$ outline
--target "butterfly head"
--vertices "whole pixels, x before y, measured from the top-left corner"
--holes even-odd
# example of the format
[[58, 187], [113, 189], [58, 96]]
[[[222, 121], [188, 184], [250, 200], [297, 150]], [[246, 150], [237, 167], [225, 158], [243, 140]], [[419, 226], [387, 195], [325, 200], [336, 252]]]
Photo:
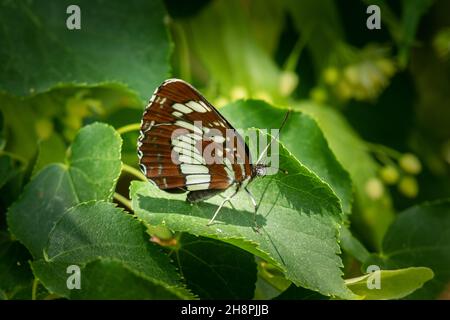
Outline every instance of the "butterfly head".
[[267, 175], [268, 172], [267, 171], [268, 166], [264, 164], [256, 164], [253, 168], [253, 176], [263, 176]]

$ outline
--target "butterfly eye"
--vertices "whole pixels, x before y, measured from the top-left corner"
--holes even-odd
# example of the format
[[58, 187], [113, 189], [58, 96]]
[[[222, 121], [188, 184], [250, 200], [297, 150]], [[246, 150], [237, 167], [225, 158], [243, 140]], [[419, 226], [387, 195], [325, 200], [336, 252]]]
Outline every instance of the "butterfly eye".
[[262, 176], [266, 175], [267, 171], [267, 168], [262, 166], [257, 166], [256, 169], [256, 175], [258, 176]]

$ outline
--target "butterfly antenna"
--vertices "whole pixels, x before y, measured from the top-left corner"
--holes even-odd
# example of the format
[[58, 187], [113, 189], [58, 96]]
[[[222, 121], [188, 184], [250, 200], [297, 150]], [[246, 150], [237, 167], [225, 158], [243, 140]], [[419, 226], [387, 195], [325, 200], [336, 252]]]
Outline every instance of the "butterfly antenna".
[[276, 136], [272, 138], [271, 142], [268, 144], [260, 155], [255, 165], [259, 164], [268, 149], [275, 140], [278, 139], [279, 136], [281, 131], [286, 123], [289, 116], [291, 112], [291, 110], [288, 110], [280, 127]]

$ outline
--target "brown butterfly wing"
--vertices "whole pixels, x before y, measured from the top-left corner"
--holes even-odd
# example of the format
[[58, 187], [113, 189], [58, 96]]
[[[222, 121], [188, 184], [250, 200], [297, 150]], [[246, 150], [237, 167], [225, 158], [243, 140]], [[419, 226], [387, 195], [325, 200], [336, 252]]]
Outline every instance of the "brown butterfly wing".
[[147, 178], [155, 183], [159, 188], [169, 192], [177, 192], [207, 190], [224, 190], [234, 184], [242, 182], [251, 177], [252, 171], [250, 155], [248, 148], [242, 138], [231, 125], [198, 91], [186, 82], [176, 79], [170, 79], [163, 82], [155, 91], [143, 115], [138, 143], [138, 153], [141, 170]]

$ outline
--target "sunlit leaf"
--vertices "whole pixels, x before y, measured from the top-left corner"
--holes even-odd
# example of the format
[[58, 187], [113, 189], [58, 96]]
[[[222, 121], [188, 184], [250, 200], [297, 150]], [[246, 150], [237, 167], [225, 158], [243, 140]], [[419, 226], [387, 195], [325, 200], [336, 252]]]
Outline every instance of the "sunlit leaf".
[[392, 270], [380, 270], [376, 275], [379, 279], [379, 288], [375, 287], [377, 281], [373, 279], [376, 273], [370, 273], [357, 278], [346, 280], [346, 284], [350, 290], [367, 300], [400, 299], [410, 294], [424, 285], [428, 281], [433, 278], [433, 272], [431, 269], [423, 267], [411, 267], [411, 268]]
[[[325, 182], [328, 183], [340, 199], [344, 212], [348, 214], [351, 210], [352, 198], [352, 184], [349, 175], [342, 167], [330, 149], [322, 131], [314, 120], [307, 115], [300, 112], [293, 111], [289, 116], [288, 121], [280, 134], [281, 140], [297, 159], [317, 175]], [[264, 129], [279, 129], [287, 111], [282, 109], [277, 109], [262, 101], [254, 100], [242, 101], [242, 100], [230, 104], [219, 111], [232, 123], [235, 128], [245, 128], [254, 127]]]
[[233, 199], [233, 209], [227, 205], [220, 213], [215, 224], [211, 226], [206, 226], [221, 199], [216, 197], [204, 203], [193, 205], [186, 203], [184, 195], [175, 195], [166, 193], [146, 182], [133, 181], [130, 192], [133, 208], [138, 218], [151, 225], [165, 225], [175, 231], [183, 231], [224, 241], [237, 246], [273, 263], [286, 274], [287, 278], [297, 284], [320, 292], [327, 295], [332, 295], [348, 298], [353, 296], [343, 284], [340, 268], [343, 264], [338, 256], [339, 250], [337, 239], [338, 225], [342, 218], [341, 206], [339, 200], [327, 184], [322, 181], [292, 156], [284, 147], [280, 145], [280, 164], [289, 174], [282, 173], [263, 179], [256, 179], [249, 187], [261, 203], [256, 220], [261, 228], [259, 232], [254, 231], [253, 209], [247, 196], [241, 192]]

